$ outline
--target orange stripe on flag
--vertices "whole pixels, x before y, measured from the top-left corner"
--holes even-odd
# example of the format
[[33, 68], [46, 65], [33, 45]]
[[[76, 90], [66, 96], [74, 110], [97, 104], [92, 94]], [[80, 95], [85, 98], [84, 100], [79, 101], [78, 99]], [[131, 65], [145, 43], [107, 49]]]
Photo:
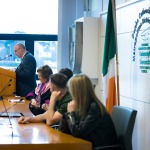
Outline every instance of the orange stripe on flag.
[[114, 105], [117, 105], [116, 96], [116, 88], [115, 81], [115, 77], [111, 77], [113, 78], [109, 78], [108, 85], [108, 96], [106, 100], [106, 107], [109, 113], [111, 114], [112, 110]]

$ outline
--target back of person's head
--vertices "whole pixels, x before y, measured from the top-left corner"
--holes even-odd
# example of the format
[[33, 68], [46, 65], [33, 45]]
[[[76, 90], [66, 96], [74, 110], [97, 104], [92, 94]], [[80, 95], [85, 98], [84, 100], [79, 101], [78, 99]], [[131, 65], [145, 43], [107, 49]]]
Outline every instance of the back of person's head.
[[72, 70], [71, 70], [68, 68], [63, 68], [59, 70], [59, 73], [61, 73], [67, 76], [68, 80], [73, 76], [73, 74]]
[[73, 99], [73, 101], [74, 99], [77, 106], [78, 111], [79, 109], [79, 114], [81, 117], [85, 117], [87, 113], [88, 108], [89, 109], [91, 102], [96, 101], [94, 102], [98, 103], [101, 109], [102, 115], [106, 113], [106, 110], [104, 106], [99, 100], [96, 95], [91, 81], [89, 77], [87, 75], [83, 74], [78, 74], [74, 76], [69, 80], [68, 84], [70, 93], [71, 93]]
[[50, 75], [54, 73], [53, 72], [51, 68], [47, 65], [44, 65], [40, 67], [37, 69], [38, 74], [39, 73], [41, 73], [42, 77], [45, 79], [49, 80]]
[[68, 85], [69, 85], [69, 89], [71, 93], [71, 94], [74, 98], [74, 99], [78, 101], [77, 104], [78, 102], [78, 104], [83, 102], [84, 104], [84, 102], [79, 99], [82, 99], [87, 101], [89, 99], [89, 95], [92, 93], [93, 95], [93, 87], [91, 82], [89, 78], [87, 78], [89, 77], [83, 74], [78, 74], [76, 75], [70, 79]]
[[67, 76], [61, 73], [57, 73], [50, 75], [50, 80], [52, 84], [53, 84], [59, 88], [66, 88], [68, 80]]

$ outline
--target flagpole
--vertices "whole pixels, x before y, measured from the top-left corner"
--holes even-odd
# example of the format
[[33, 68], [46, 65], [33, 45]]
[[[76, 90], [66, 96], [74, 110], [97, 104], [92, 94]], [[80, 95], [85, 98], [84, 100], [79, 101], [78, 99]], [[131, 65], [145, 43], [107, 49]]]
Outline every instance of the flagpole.
[[116, 67], [117, 81], [117, 100], [119, 106], [120, 104], [120, 94], [119, 81], [119, 64], [118, 57], [118, 53], [116, 53]]
[[119, 106], [120, 104], [120, 90], [119, 86], [120, 88], [119, 83], [119, 67], [118, 52], [118, 46], [117, 42], [118, 44], [117, 39], [117, 32], [116, 17], [116, 0], [111, 0], [112, 2], [113, 11], [113, 15], [114, 21], [113, 19], [114, 23], [115, 34], [116, 42], [116, 74], [117, 88], [117, 102]]

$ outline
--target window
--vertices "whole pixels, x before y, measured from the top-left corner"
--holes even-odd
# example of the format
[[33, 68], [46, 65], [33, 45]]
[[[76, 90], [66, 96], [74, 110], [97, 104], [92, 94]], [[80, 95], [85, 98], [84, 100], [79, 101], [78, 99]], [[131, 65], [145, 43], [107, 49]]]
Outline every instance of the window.
[[34, 44], [34, 55], [37, 61], [37, 67], [39, 67], [46, 64], [50, 66], [55, 74], [57, 71], [57, 41], [35, 41]]
[[[1, 16], [0, 23], [1, 26], [0, 31], [0, 67], [8, 68], [16, 68], [20, 62], [20, 60], [14, 53], [14, 45], [17, 43], [21, 43], [25, 44], [27, 51], [31, 52], [35, 56], [37, 63], [37, 67], [47, 64], [53, 69], [53, 72], [56, 72], [57, 68], [57, 45], [58, 23], [58, 0], [5, 0], [1, 0], [0, 3], [0, 18]], [[13, 55], [10, 57], [8, 56]]]
[[58, 0], [1, 0], [0, 3], [0, 23], [1, 27], [0, 29], [0, 33], [10, 34], [57, 34], [58, 32]]
[[[11, 34], [8, 34], [4, 35], [0, 35], [0, 67], [7, 68], [15, 68], [19, 65], [20, 61], [20, 57], [19, 59], [14, 53], [14, 45], [18, 43], [22, 43], [25, 44], [27, 51], [31, 52], [35, 57], [37, 62], [37, 68], [41, 66], [46, 64], [50, 66], [53, 70], [53, 72], [56, 72], [57, 70], [57, 35], [41, 35], [23, 34], [17, 34], [19, 35]], [[8, 56], [13, 55], [10, 57]], [[13, 39], [15, 40], [12, 40]]]

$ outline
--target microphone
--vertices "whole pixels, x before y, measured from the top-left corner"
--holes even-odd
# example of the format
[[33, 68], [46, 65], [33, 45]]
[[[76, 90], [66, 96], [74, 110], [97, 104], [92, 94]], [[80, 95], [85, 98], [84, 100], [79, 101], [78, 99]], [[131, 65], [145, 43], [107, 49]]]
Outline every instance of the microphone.
[[0, 92], [0, 95], [7, 87], [11, 86], [10, 82], [13, 80], [11, 78], [8, 82]]
[[7, 59], [7, 58], [12, 57], [11, 53], [10, 55], [5, 57], [2, 59], [0, 59], [0, 61]]
[[11, 86], [11, 84], [7, 84], [0, 92], [0, 95], [7, 87]]

